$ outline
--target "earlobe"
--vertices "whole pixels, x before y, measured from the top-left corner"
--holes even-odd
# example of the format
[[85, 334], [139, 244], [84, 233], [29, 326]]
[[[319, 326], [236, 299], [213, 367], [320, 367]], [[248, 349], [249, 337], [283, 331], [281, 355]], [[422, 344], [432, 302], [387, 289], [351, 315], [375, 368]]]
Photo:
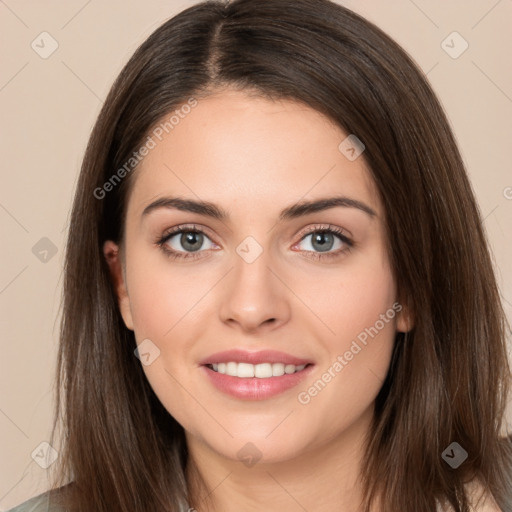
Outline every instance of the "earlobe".
[[397, 316], [396, 325], [397, 331], [405, 333], [409, 332], [414, 326], [414, 319], [409, 307], [403, 305]]
[[130, 306], [130, 302], [124, 277], [121, 258], [119, 252], [119, 246], [111, 240], [107, 240], [103, 246], [103, 253], [109, 267], [111, 279], [118, 302], [119, 307], [124, 323], [128, 329], [133, 330], [133, 323]]

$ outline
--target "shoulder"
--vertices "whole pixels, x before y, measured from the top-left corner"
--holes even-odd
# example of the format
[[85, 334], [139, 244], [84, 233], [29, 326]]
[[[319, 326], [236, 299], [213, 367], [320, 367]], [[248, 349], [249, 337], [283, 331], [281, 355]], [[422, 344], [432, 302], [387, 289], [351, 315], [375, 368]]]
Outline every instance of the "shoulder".
[[474, 480], [469, 483], [466, 486], [470, 500], [471, 509], [477, 512], [502, 512], [502, 511], [493, 498], [485, 489], [478, 480]]
[[[482, 484], [478, 480], [474, 480], [465, 485], [470, 504], [470, 512], [503, 512], [501, 508], [497, 504], [491, 495], [487, 492]], [[452, 507], [438, 503], [437, 512], [453, 512]]]
[[50, 493], [46, 491], [46, 493], [36, 496], [9, 510], [6, 512], [65, 512], [65, 509], [51, 502], [50, 497]]
[[[54, 495], [51, 493], [58, 493], [63, 489], [61, 488], [56, 491], [48, 491], [30, 499], [11, 509], [5, 512], [67, 512], [65, 508], [57, 504], [54, 499], [50, 497]], [[190, 509], [187, 503], [182, 503], [180, 507], [180, 512], [188, 512], [196, 509]]]

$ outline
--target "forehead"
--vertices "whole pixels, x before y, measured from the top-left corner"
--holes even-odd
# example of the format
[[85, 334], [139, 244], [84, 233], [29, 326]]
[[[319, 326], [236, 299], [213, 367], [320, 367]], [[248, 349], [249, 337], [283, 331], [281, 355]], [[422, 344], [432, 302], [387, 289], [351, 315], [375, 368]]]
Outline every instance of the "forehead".
[[154, 144], [135, 172], [133, 187], [128, 208], [135, 214], [140, 213], [149, 201], [161, 196], [169, 195], [206, 200], [235, 207], [239, 205], [269, 214], [283, 205], [300, 200], [338, 194], [364, 201], [379, 213], [380, 206], [375, 186], [362, 157], [352, 160], [338, 147], [349, 136], [329, 119], [307, 105], [290, 100], [271, 101], [242, 91], [226, 90], [198, 100], [196, 106], [182, 111], [180, 116], [174, 116], [173, 123], [164, 124], [173, 113], [163, 117], [158, 137], [151, 133]]

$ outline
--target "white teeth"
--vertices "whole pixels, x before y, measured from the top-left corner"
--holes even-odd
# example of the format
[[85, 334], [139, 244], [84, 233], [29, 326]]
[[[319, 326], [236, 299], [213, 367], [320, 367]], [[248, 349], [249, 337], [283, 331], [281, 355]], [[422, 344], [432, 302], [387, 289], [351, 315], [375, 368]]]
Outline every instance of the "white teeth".
[[286, 374], [291, 374], [295, 372], [295, 366], [290, 364], [289, 364], [285, 366], [284, 370]]
[[273, 363], [272, 366], [272, 375], [275, 376], [280, 376], [284, 375], [285, 371], [284, 372], [285, 366], [283, 363]]
[[262, 363], [254, 366], [254, 373], [255, 377], [262, 378], [268, 378], [273, 376], [272, 365], [273, 364], [267, 363]]
[[228, 373], [228, 369], [226, 369], [226, 374], [229, 375], [240, 377], [250, 378], [254, 377], [254, 365], [246, 363], [239, 363], [233, 362], [235, 363], [228, 363], [228, 366], [233, 365], [234, 370], [232, 373]]
[[283, 363], [262, 363], [254, 365], [246, 363], [227, 362], [229, 363], [220, 363], [211, 365], [214, 371], [231, 376], [242, 378], [250, 378], [254, 377], [259, 378], [267, 378], [281, 376], [285, 374], [291, 374], [303, 370], [306, 365], [294, 366], [296, 365], [286, 365]]

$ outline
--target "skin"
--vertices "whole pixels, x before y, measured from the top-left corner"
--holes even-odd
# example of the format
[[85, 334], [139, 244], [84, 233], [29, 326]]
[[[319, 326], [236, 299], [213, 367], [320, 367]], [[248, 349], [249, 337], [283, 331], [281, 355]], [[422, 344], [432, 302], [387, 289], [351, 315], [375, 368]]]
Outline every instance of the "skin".
[[[185, 429], [191, 460], [188, 471], [192, 504], [200, 511], [274, 511], [333, 510], [356, 511], [362, 496], [358, 480], [364, 437], [368, 431], [374, 402], [388, 369], [396, 331], [408, 331], [412, 325], [405, 306], [307, 405], [299, 403], [297, 393], [308, 389], [348, 349], [359, 333], [370, 327], [399, 300], [386, 249], [383, 207], [362, 156], [351, 162], [337, 147], [347, 134], [314, 109], [292, 101], [272, 101], [227, 88], [199, 101], [197, 106], [145, 157], [138, 170], [128, 203], [123, 251], [112, 241], [105, 242], [104, 251], [115, 282], [121, 313], [126, 326], [134, 331], [137, 344], [148, 338], [160, 349], [160, 356], [143, 370], [163, 405]], [[271, 348], [311, 360], [316, 365], [307, 381], [271, 399], [256, 401], [235, 399], [217, 390], [203, 375], [198, 361], [211, 354], [236, 347], [254, 351]], [[179, 224], [194, 224], [208, 233], [197, 259], [171, 259], [155, 241]], [[280, 222], [279, 212], [298, 201], [313, 200], [340, 194], [362, 202], [376, 211], [373, 217], [358, 209], [340, 206]], [[212, 202], [228, 212], [230, 217], [223, 221], [195, 213], [161, 207], [142, 217], [143, 208], [164, 195]], [[312, 245], [311, 231], [336, 225], [355, 242], [353, 248], [332, 258], [314, 259], [313, 254], [323, 254]], [[260, 256], [249, 264], [235, 250], [248, 235], [254, 238], [263, 250]], [[246, 467], [236, 454], [248, 442], [254, 443], [262, 457], [254, 466]], [[197, 470], [211, 491], [208, 506], [190, 476]], [[186, 254], [178, 233], [167, 245]], [[331, 254], [348, 246], [336, 238]]]

